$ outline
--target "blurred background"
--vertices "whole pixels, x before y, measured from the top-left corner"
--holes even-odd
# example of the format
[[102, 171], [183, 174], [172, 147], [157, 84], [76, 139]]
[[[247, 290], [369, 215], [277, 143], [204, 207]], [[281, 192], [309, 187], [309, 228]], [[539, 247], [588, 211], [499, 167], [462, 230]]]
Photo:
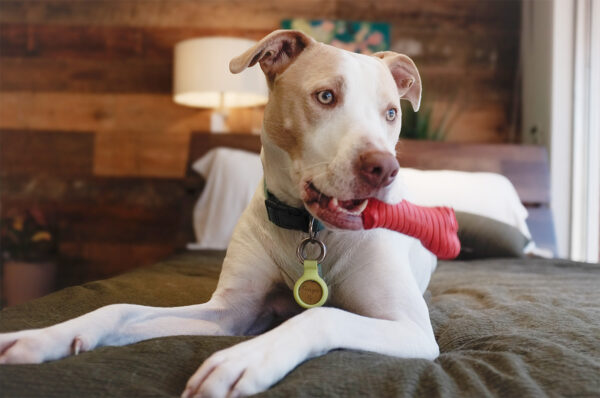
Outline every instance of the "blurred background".
[[[410, 55], [420, 69], [424, 90], [422, 110], [416, 115], [406, 110], [403, 133], [406, 137], [462, 142], [526, 143], [544, 145], [550, 150], [555, 214], [562, 256], [573, 256], [573, 188], [578, 156], [573, 104], [577, 58], [577, 43], [598, 43], [597, 30], [591, 29], [592, 8], [597, 1], [461, 0], [266, 0], [250, 1], [228, 0], [44, 0], [0, 0], [0, 199], [3, 222], [3, 252], [13, 242], [5, 234], [24, 234], [41, 245], [15, 244], [11, 253], [25, 252], [39, 260], [54, 262], [55, 288], [104, 277], [157, 261], [185, 246], [191, 235], [189, 190], [198, 189], [186, 183], [190, 133], [210, 131], [212, 110], [182, 106], [173, 101], [173, 54], [176, 43], [194, 37], [230, 36], [258, 40], [290, 19], [381, 22], [389, 25], [389, 49]], [[229, 110], [227, 121], [229, 131], [252, 134], [260, 130], [263, 106]], [[588, 190], [598, 178], [593, 157], [588, 155], [584, 167]], [[591, 203], [592, 212], [580, 217], [594, 221], [587, 228], [598, 234], [598, 204]], [[597, 133], [590, 125], [583, 146], [600, 154], [591, 132]], [[592, 120], [592, 101], [582, 120]]]

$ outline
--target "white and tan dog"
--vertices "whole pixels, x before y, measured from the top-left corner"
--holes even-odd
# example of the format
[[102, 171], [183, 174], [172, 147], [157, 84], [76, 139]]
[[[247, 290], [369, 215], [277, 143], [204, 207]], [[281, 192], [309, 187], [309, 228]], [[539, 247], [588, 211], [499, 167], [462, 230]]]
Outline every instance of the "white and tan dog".
[[[421, 93], [420, 77], [414, 63], [406, 56], [389, 51], [369, 56], [355, 54], [322, 44], [297, 31], [275, 31], [230, 63], [233, 74], [259, 63], [266, 76], [270, 91], [262, 135], [262, 158], [267, 189], [283, 203], [298, 208], [305, 208], [328, 228], [318, 236], [327, 245], [328, 253], [322, 271], [330, 290], [328, 306], [301, 311], [289, 291], [303, 272], [295, 252], [305, 233], [278, 227], [268, 220], [263, 186], [259, 187], [237, 226], [228, 249], [216, 291], [208, 303], [176, 308], [162, 308], [125, 304], [109, 305], [74, 319], [47, 328], [0, 334], [0, 364], [37, 363], [57, 359], [104, 345], [123, 345], [155, 337], [180, 335], [261, 335], [214, 354], [204, 362], [188, 382], [183, 395], [215, 397], [248, 395], [268, 389], [303, 361], [338, 348], [364, 350], [401, 357], [435, 359], [439, 354], [423, 295], [437, 261], [416, 239], [386, 230], [355, 231], [362, 228], [361, 214], [366, 198], [375, 197], [389, 203], [399, 202], [404, 196], [401, 182], [394, 178], [398, 170], [395, 149], [401, 125], [400, 99], [408, 99], [416, 110], [419, 106]], [[275, 321], [288, 320], [270, 330]]]

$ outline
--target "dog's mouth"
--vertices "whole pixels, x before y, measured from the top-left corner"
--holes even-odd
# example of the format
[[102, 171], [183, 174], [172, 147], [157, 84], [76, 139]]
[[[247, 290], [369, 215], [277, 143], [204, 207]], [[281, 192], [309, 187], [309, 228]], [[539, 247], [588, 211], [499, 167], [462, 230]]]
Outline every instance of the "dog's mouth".
[[341, 200], [337, 198], [325, 195], [314, 186], [312, 182], [305, 183], [304, 198], [304, 202], [307, 209], [314, 216], [328, 225], [337, 228], [343, 229], [358, 230], [363, 228], [363, 224], [361, 215], [368, 203], [368, 198]]

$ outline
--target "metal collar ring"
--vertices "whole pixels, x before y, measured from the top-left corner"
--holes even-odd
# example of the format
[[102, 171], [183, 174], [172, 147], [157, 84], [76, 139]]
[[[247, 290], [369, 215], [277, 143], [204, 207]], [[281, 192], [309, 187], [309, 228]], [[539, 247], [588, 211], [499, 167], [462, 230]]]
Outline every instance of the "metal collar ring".
[[297, 256], [301, 263], [304, 263], [305, 260], [307, 260], [305, 252], [306, 245], [310, 243], [311, 244], [317, 244], [320, 248], [320, 252], [319, 256], [315, 259], [307, 259], [310, 260], [316, 260], [318, 264], [323, 261], [326, 255], [326, 248], [325, 244], [321, 241], [312, 237], [308, 237], [301, 241], [298, 247], [296, 252]]

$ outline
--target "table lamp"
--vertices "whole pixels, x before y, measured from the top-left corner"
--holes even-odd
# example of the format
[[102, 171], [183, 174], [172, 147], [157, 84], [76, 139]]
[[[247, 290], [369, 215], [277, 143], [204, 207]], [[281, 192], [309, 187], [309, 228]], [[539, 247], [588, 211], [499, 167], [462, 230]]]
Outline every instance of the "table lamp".
[[243, 73], [234, 75], [229, 70], [229, 60], [241, 54], [257, 42], [251, 40], [229, 37], [210, 37], [184, 40], [176, 44], [174, 52], [174, 102], [183, 105], [193, 107], [215, 109], [211, 115], [211, 133], [227, 132], [226, 118], [228, 109], [263, 105], [267, 102], [268, 92], [264, 76], [260, 68], [250, 68]]

